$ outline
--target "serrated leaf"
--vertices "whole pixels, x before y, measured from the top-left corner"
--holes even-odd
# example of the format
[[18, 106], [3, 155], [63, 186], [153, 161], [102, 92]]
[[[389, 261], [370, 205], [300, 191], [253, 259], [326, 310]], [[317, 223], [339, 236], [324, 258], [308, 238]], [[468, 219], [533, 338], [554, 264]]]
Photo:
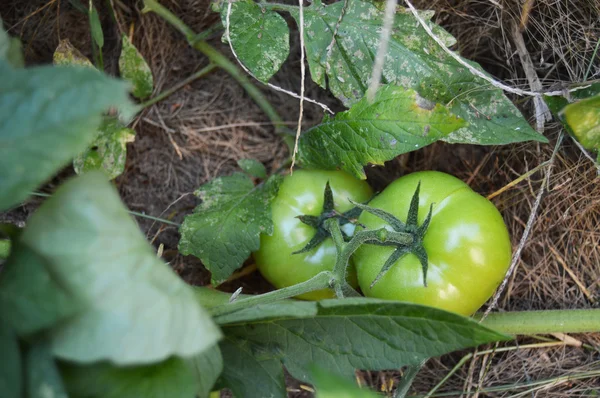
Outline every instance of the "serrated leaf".
[[[421, 96], [432, 102], [448, 106], [451, 112], [465, 120], [468, 124], [443, 139], [449, 142], [459, 142], [491, 145], [533, 140], [548, 142], [543, 136], [535, 132], [512, 103], [503, 93], [482, 79], [475, 76], [451, 57], [430, 37], [409, 12], [398, 9], [383, 69], [382, 82], [416, 90]], [[373, 4], [356, 0], [349, 0], [329, 59], [328, 50], [334, 30], [345, 2], [339, 2], [326, 6], [319, 1], [304, 9], [305, 27], [305, 47], [313, 80], [323, 88], [328, 84], [329, 90], [346, 105], [350, 106], [361, 99], [369, 86], [374, 60], [379, 46], [384, 12]], [[438, 25], [428, 22], [434, 33], [447, 45], [453, 45], [454, 39]], [[298, 23], [298, 12], [292, 12], [294, 17]], [[475, 68], [482, 69], [476, 63], [470, 62]], [[421, 12], [422, 16], [431, 16]]]
[[54, 65], [65, 66], [70, 66], [74, 65], [94, 68], [94, 66], [90, 60], [85, 56], [76, 48], [74, 47], [68, 39], [64, 39], [60, 41], [53, 55], [53, 61]]
[[[213, 346], [220, 337], [220, 332], [208, 315], [197, 303], [193, 290], [187, 285], [166, 265], [159, 260], [134, 221], [129, 216], [116, 191], [103, 173], [91, 172], [66, 183], [31, 217], [17, 244], [30, 250], [40, 257], [49, 274], [84, 308], [53, 326], [49, 334], [53, 352], [58, 357], [83, 363], [107, 360], [115, 364], [141, 364], [157, 362], [171, 356], [192, 357]], [[33, 286], [20, 292], [19, 296], [23, 301], [37, 296]]]
[[[267, 10], [250, 0], [245, 0], [232, 3], [230, 18], [230, 38], [233, 48], [243, 64], [262, 82], [267, 82], [280, 68], [289, 55], [289, 29], [283, 17], [275, 12]], [[221, 10], [222, 25], [226, 27], [227, 4]]]
[[[236, 397], [249, 397], [262, 396], [285, 397], [282, 365], [297, 379], [310, 382], [309, 367], [316, 363], [345, 377], [352, 377], [356, 369], [380, 370], [387, 369], [397, 369], [403, 366], [419, 364], [423, 359], [460, 349], [494, 341], [506, 340], [508, 337], [481, 326], [473, 320], [451, 313], [428, 307], [404, 303], [360, 298], [338, 300], [327, 300], [316, 303], [319, 312], [316, 316], [288, 315], [279, 314], [275, 317], [224, 325], [222, 329], [226, 337], [220, 344], [225, 366], [222, 378], [227, 386], [232, 389]], [[248, 372], [252, 372], [250, 377], [241, 377]]]
[[11, 66], [16, 68], [20, 68], [24, 66], [24, 58], [23, 58], [21, 41], [17, 38], [11, 37], [6, 33], [3, 27], [3, 23], [0, 18], [0, 61], [7, 61]]
[[206, 268], [210, 271], [213, 284], [219, 284], [228, 278], [235, 270], [239, 268], [252, 252], [259, 248], [261, 233], [271, 234], [273, 229], [270, 203], [277, 194], [281, 176], [275, 176], [255, 187], [250, 178], [240, 172], [227, 177], [220, 177], [200, 187], [195, 193], [202, 201], [193, 214], [187, 215], [180, 229], [181, 238], [179, 244], [179, 251], [185, 255], [192, 254], [201, 259]]
[[183, 358], [171, 358], [162, 362], [143, 366], [118, 367], [105, 362], [93, 364], [87, 366], [73, 363], [62, 362], [60, 368], [62, 376], [70, 398], [162, 398], [166, 397], [173, 398], [187, 398], [194, 397], [196, 392], [196, 385], [192, 368]]
[[125, 116], [131, 116], [135, 110], [128, 97], [126, 84], [106, 76], [90, 68], [64, 67], [51, 67], [47, 66], [27, 69], [3, 69], [3, 77], [0, 81], [0, 211], [25, 200], [31, 192], [69, 162], [86, 148], [93, 139], [101, 120], [101, 115], [112, 106], [118, 107]]
[[27, 398], [68, 398], [60, 375], [56, 364], [51, 352], [49, 345], [43, 342], [37, 342], [34, 346], [29, 349], [25, 357], [26, 383]]
[[197, 384], [196, 393], [199, 398], [208, 398], [215, 384], [223, 369], [223, 359], [218, 344], [187, 361], [188, 364], [192, 369], [196, 379]]
[[263, 179], [267, 176], [266, 170], [264, 165], [258, 161], [254, 159], [240, 159], [237, 163], [240, 168], [245, 172], [251, 176]]
[[600, 149], [600, 95], [591, 98], [585, 99], [575, 103], [567, 105], [562, 112], [566, 124], [575, 137], [581, 144], [584, 148], [594, 150]]
[[132, 83], [133, 87], [132, 93], [136, 98], [141, 99], [145, 98], [151, 95], [153, 90], [153, 76], [149, 66], [141, 54], [131, 42], [127, 36], [123, 34], [122, 39], [122, 48], [119, 60], [119, 68], [121, 76]]
[[311, 375], [316, 392], [315, 397], [318, 398], [382, 398], [379, 395], [365, 388], [360, 388], [354, 383], [348, 380], [338, 376], [325, 369], [320, 366], [311, 366]]
[[339, 113], [332, 119], [327, 120], [302, 134], [299, 145], [299, 158], [303, 165], [307, 167], [332, 170], [340, 168], [362, 179], [366, 178], [363, 167], [369, 163], [381, 164], [403, 153], [413, 151], [430, 144], [446, 136], [453, 131], [464, 126], [465, 122], [451, 113], [444, 107], [439, 104], [433, 104], [422, 98], [414, 91], [390, 85], [381, 87], [378, 91], [372, 104], [366, 97], [354, 104], [349, 111]]
[[98, 134], [90, 146], [73, 160], [73, 166], [76, 173], [79, 174], [95, 170], [104, 170], [109, 177], [109, 179], [113, 179], [122, 174], [125, 168], [127, 151], [126, 144], [134, 141], [135, 137], [135, 131], [124, 126], [118, 119], [110, 117], [105, 117], [100, 127]]
[[4, 321], [3, 317], [0, 317], [0, 351], [2, 354], [2, 359], [0, 362], [0, 390], [5, 398], [21, 398], [22, 382], [21, 354], [19, 347], [19, 343], [16, 335], [8, 323]]

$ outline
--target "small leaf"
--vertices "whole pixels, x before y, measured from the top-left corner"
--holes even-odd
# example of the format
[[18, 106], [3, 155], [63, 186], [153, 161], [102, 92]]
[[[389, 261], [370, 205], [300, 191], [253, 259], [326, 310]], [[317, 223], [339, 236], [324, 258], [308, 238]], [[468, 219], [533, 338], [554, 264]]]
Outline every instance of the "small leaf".
[[97, 46], [102, 50], [104, 43], [104, 37], [100, 19], [97, 10], [93, 5], [91, 0], [90, 2], [89, 13], [89, 18], [91, 33], [93, 39]]
[[4, 30], [2, 21], [0, 18], [0, 62], [4, 60], [8, 62], [11, 66], [16, 68], [20, 68], [24, 66], [24, 60], [22, 52], [22, 45], [19, 39], [11, 37]]
[[3, 312], [0, 321], [0, 351], [2, 354], [2, 359], [0, 362], [0, 390], [5, 398], [21, 398], [22, 383], [22, 377], [21, 356], [18, 339], [16, 335], [9, 325], [4, 320]]
[[118, 119], [110, 117], [105, 117], [99, 129], [99, 134], [86, 151], [79, 155], [74, 159], [73, 164], [76, 174], [80, 174], [94, 170], [104, 170], [110, 178], [108, 179], [113, 179], [122, 174], [125, 168], [126, 158], [127, 153], [126, 144], [134, 141], [135, 137], [135, 131], [122, 125]]
[[[28, 249], [40, 258], [49, 275], [72, 297], [72, 302], [85, 307], [53, 327], [49, 333], [54, 355], [64, 359], [85, 363], [107, 360], [115, 364], [140, 364], [157, 362], [171, 356], [191, 357], [212, 347], [220, 337], [219, 330], [196, 300], [193, 289], [187, 285], [166, 265], [160, 261], [123, 205], [118, 194], [102, 173], [91, 172], [66, 183], [31, 216], [17, 244]], [[23, 288], [17, 297], [25, 301], [37, 297], [36, 286]], [[27, 266], [23, 261], [16, 266]]]
[[237, 163], [240, 168], [245, 172], [250, 175], [254, 177], [264, 179], [268, 176], [264, 165], [258, 161], [253, 159], [240, 159]]
[[137, 366], [119, 367], [105, 362], [85, 365], [63, 362], [60, 367], [68, 393], [71, 398], [172, 398], [189, 398], [195, 396], [197, 388], [192, 367], [182, 358], [171, 358], [162, 362], [143, 366]]
[[150, 67], [137, 49], [131, 42], [127, 36], [123, 34], [122, 39], [122, 50], [119, 59], [119, 68], [122, 78], [131, 82], [133, 86], [133, 94], [136, 98], [141, 99], [148, 97], [152, 94], [154, 82], [152, 73]]
[[[230, 38], [233, 48], [243, 64], [262, 82], [267, 82], [280, 68], [289, 55], [289, 29], [285, 20], [278, 13], [264, 9], [253, 1], [243, 0], [232, 3], [230, 17]], [[226, 26], [227, 5], [222, 8], [221, 14], [222, 24]]]
[[28, 350], [25, 359], [27, 395], [28, 398], [45, 398], [49, 397], [56, 398], [68, 398], [60, 375], [54, 359], [51, 353], [50, 346], [43, 342], [38, 342]]
[[277, 194], [281, 176], [273, 176], [262, 184], [256, 187], [245, 174], [237, 173], [231, 176], [218, 178], [200, 187], [195, 193], [203, 202], [192, 213], [186, 217], [180, 229], [181, 238], [179, 244], [179, 251], [185, 255], [192, 254], [201, 259], [206, 268], [210, 271], [213, 283], [218, 284], [227, 279], [235, 270], [239, 268], [252, 252], [259, 248], [261, 233], [271, 234], [273, 229], [270, 204]]
[[44, 182], [86, 148], [93, 139], [101, 120], [101, 115], [111, 107], [118, 107], [125, 118], [130, 116], [136, 111], [128, 97], [126, 85], [99, 72], [90, 68], [64, 67], [54, 67], [46, 66], [26, 69], [6, 69], [0, 82], [0, 211], [18, 203], [27, 198], [30, 192]]
[[575, 137], [581, 144], [584, 148], [592, 150], [600, 149], [600, 95], [567, 105], [562, 112], [565, 122], [568, 126]]
[[[502, 144], [532, 140], [547, 142], [545, 138], [533, 130], [517, 109], [501, 90], [494, 87], [484, 80], [475, 76], [444, 51], [426, 32], [410, 12], [400, 9], [396, 13], [382, 75], [381, 83], [397, 85], [417, 91], [421, 96], [431, 102], [447, 106], [452, 113], [465, 120], [467, 124], [442, 139], [446, 141], [490, 145]], [[355, 0], [328, 5], [315, 1], [312, 6], [304, 8], [305, 30], [305, 46], [312, 79], [324, 89], [327, 84], [330, 91], [348, 107], [360, 100], [365, 93], [370, 83], [374, 59], [379, 47], [384, 11], [370, 2]], [[456, 42], [454, 38], [440, 27], [427, 21], [433, 32], [449, 47]], [[329, 48], [336, 25], [345, 3], [347, 3], [331, 53]], [[425, 20], [429, 20], [434, 13], [425, 11], [420, 14]], [[476, 69], [483, 70], [477, 63], [467, 61]], [[292, 14], [298, 24], [299, 16], [295, 10]]]
[[364, 388], [359, 388], [357, 385], [346, 379], [334, 374], [320, 366], [311, 366], [311, 375], [316, 391], [315, 398], [322, 398], [382, 398], [375, 393]]
[[345, 377], [352, 377], [356, 369], [378, 370], [397, 369], [403, 366], [419, 364], [423, 359], [460, 349], [495, 341], [506, 340], [508, 337], [486, 328], [471, 319], [433, 308], [406, 303], [359, 298], [348, 298], [340, 300], [327, 300], [311, 304], [319, 308], [316, 316], [308, 312], [297, 311], [293, 304], [286, 303], [289, 314], [271, 309], [272, 317], [255, 310], [256, 320], [251, 320], [248, 313], [237, 321], [232, 319], [235, 314], [228, 315], [233, 323], [221, 325], [226, 338], [220, 343], [225, 365], [222, 378], [224, 385], [232, 389], [236, 397], [286, 396], [284, 380], [283, 365], [292, 376], [302, 381], [310, 382], [309, 367], [315, 363], [322, 367], [335, 370]]
[[332, 170], [340, 168], [362, 179], [366, 178], [363, 167], [370, 163], [381, 164], [403, 153], [413, 151], [432, 143], [466, 124], [444, 107], [438, 104], [425, 104], [418, 94], [413, 91], [393, 86], [384, 86], [378, 90], [373, 104], [364, 98], [347, 111], [339, 114], [304, 133], [300, 140], [299, 147], [300, 161], [307, 167]]
[[53, 61], [54, 65], [65, 66], [70, 66], [75, 65], [94, 68], [94, 66], [90, 60], [86, 57], [76, 48], [72, 45], [68, 39], [64, 39], [60, 41], [60, 42], [54, 53], [53, 57]]
[[[565, 87], [565, 95], [568, 95], [570, 100], [575, 101], [586, 99], [595, 96], [600, 95], [600, 81], [599, 83], [587, 84], [581, 87], [583, 83], [578, 83]], [[544, 95], [543, 98], [551, 111], [556, 117], [559, 117], [559, 113], [569, 104], [569, 100], [563, 96], [548, 96]]]

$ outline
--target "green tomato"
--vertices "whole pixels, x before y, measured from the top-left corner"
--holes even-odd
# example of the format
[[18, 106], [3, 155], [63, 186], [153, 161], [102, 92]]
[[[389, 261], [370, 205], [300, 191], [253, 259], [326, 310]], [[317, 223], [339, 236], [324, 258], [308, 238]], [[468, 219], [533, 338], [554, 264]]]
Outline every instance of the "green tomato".
[[[511, 243], [507, 229], [501, 215], [492, 203], [472, 190], [468, 185], [453, 176], [441, 172], [427, 171], [410, 174], [395, 181], [368, 204], [372, 207], [383, 209], [405, 222], [413, 194], [421, 181], [418, 224], [422, 224], [428, 213], [430, 204], [433, 204], [432, 220], [422, 242], [428, 256], [427, 286], [424, 285], [422, 267], [415, 254], [408, 254], [400, 258], [372, 288], [370, 286], [394, 248], [367, 244], [360, 247], [353, 257], [361, 289], [366, 296], [421, 304], [435, 307], [465, 315], [471, 315], [487, 301], [503, 279], [511, 260]], [[369, 229], [388, 228], [386, 222], [364, 211], [358, 221]]]
[[[297, 217], [301, 215], [321, 216], [323, 207], [325, 185], [329, 181], [332, 190], [335, 210], [341, 213], [349, 210], [354, 206], [348, 201], [365, 202], [372, 196], [372, 190], [366, 182], [358, 180], [347, 173], [336, 171], [299, 170], [285, 177], [275, 200], [271, 203], [274, 228], [272, 236], [261, 235], [260, 249], [253, 255], [258, 268], [264, 277], [277, 288], [283, 288], [306, 281], [321, 272], [333, 270], [336, 259], [336, 249], [331, 237], [325, 240], [311, 251], [297, 254], [292, 253], [303, 249], [315, 234], [316, 229], [301, 222]], [[299, 295], [297, 298], [308, 300], [318, 300], [335, 297], [334, 293], [330, 288]], [[348, 282], [356, 288], [356, 275], [352, 268], [348, 273]]]

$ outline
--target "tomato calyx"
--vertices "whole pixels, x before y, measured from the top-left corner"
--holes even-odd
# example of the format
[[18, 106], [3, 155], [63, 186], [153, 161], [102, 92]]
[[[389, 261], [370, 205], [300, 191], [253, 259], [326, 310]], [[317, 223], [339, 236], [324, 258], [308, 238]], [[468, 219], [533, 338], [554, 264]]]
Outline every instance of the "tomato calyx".
[[393, 231], [389, 231], [390, 235], [394, 233], [409, 234], [412, 236], [412, 241], [408, 243], [393, 240], [388, 237], [384, 229], [378, 231], [376, 239], [366, 241], [365, 243], [383, 246], [395, 246], [395, 249], [385, 262], [377, 276], [370, 285], [371, 289], [389, 270], [397, 261], [405, 255], [411, 253], [417, 257], [421, 265], [423, 273], [423, 282], [425, 287], [427, 287], [428, 256], [423, 244], [423, 240], [431, 221], [433, 204], [430, 205], [429, 213], [423, 223], [419, 227], [418, 222], [418, 214], [420, 185], [420, 181], [411, 199], [406, 224], [390, 213], [380, 209], [373, 208], [369, 206], [355, 203], [357, 207], [376, 216], [387, 222]]
[[[294, 252], [291, 254], [298, 254], [307, 252], [312, 250], [318, 246], [331, 235], [325, 224], [328, 219], [337, 219], [341, 227], [347, 224], [355, 224], [362, 211], [360, 207], [355, 207], [343, 213], [338, 212], [334, 207], [333, 193], [328, 180], [325, 187], [324, 192], [323, 210], [319, 216], [309, 215], [301, 215], [297, 217], [301, 222], [314, 228], [316, 232], [312, 239], [300, 250]], [[344, 239], [349, 239], [348, 235], [344, 233]]]

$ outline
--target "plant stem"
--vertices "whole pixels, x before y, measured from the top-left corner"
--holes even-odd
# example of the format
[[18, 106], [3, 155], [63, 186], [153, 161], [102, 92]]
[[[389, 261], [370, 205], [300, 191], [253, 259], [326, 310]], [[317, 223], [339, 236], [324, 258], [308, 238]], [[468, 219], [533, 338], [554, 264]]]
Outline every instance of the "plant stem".
[[[221, 68], [231, 75], [245, 90], [263, 111], [271, 121], [280, 135], [284, 130], [284, 124], [282, 119], [263, 94], [249, 79], [244, 72], [212, 46], [203, 40], [198, 40], [199, 36], [181, 20], [167, 9], [161, 5], [155, 0], [144, 0], [145, 7], [142, 12], [153, 12], [160, 16], [184, 35], [191, 46], [208, 57], [211, 63]], [[289, 146], [289, 140], [286, 140]]]
[[140, 217], [148, 219], [166, 224], [179, 227], [181, 225], [177, 223], [172, 221], [160, 218], [148, 215], [142, 213], [129, 210], [128, 209], [129, 214]]
[[177, 91], [189, 84], [195, 80], [204, 76], [209, 73], [216, 68], [216, 65], [211, 63], [174, 86], [160, 93], [156, 96], [143, 103], [140, 105], [142, 108], [146, 108], [159, 102], [165, 99]]
[[[556, 333], [575, 333], [596, 332], [600, 332], [600, 309], [584, 309], [578, 310], [575, 309], [571, 310], [556, 310], [490, 313], [486, 319], [481, 324], [499, 332], [515, 335], [545, 334]], [[477, 320], [481, 318], [482, 314], [478, 313], [473, 317]]]
[[323, 271], [306, 281], [286, 288], [284, 288], [260, 295], [252, 296], [238, 300], [228, 304], [216, 306], [208, 309], [212, 317], [216, 317], [258, 305], [271, 303], [280, 300], [296, 296], [313, 291], [330, 287], [335, 277], [330, 271]]

